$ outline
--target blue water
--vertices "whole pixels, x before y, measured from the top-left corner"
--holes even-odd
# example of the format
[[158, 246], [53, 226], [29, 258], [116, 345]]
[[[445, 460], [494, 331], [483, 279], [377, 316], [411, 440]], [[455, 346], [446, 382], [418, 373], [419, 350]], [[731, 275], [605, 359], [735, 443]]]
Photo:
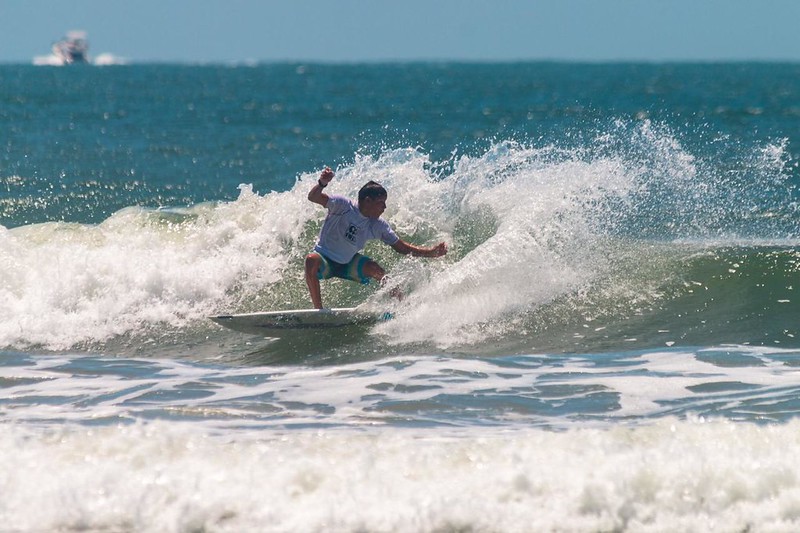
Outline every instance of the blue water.
[[[796, 530], [800, 522], [797, 426], [800, 355], [800, 201], [797, 152], [800, 108], [800, 66], [792, 64], [410, 64], [206, 66], [146, 65], [62, 68], [2, 65], [0, 72], [0, 403], [5, 454], [0, 472], [6, 491], [0, 510], [10, 530], [240, 531], [245, 530], [511, 531]], [[389, 190], [386, 218], [404, 239], [420, 244], [449, 242], [448, 256], [432, 260], [402, 257], [377, 242], [367, 246], [407, 296], [399, 303], [377, 288], [330, 280], [322, 286], [328, 304], [390, 310], [395, 318], [378, 325], [263, 339], [223, 329], [206, 318], [221, 313], [309, 307], [301, 265], [319, 230], [325, 211], [305, 198], [325, 164], [337, 170], [330, 192], [352, 196], [370, 178]]]

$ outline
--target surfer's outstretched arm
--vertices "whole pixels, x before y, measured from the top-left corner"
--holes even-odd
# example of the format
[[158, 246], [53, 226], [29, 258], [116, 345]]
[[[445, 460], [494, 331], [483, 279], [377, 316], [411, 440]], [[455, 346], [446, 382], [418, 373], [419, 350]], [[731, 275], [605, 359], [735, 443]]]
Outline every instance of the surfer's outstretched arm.
[[445, 242], [442, 242], [435, 246], [429, 248], [417, 246], [406, 242], [400, 239], [391, 247], [400, 254], [406, 255], [410, 254], [416, 257], [423, 257], [432, 258], [444, 256], [447, 252], [447, 246]]

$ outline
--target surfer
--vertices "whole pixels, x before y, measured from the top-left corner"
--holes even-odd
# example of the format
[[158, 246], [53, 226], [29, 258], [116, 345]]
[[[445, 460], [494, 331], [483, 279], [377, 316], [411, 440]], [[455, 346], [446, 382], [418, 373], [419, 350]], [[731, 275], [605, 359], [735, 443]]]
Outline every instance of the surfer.
[[320, 279], [337, 277], [367, 284], [371, 278], [382, 284], [386, 281], [385, 272], [377, 262], [360, 253], [368, 240], [379, 239], [401, 254], [422, 257], [440, 257], [448, 253], [445, 241], [429, 248], [417, 246], [406, 242], [399, 238], [386, 221], [380, 218], [386, 207], [387, 191], [378, 183], [370, 181], [360, 189], [357, 204], [344, 196], [326, 194], [322, 191], [333, 180], [334, 172], [327, 166], [322, 172], [317, 183], [308, 194], [307, 199], [329, 209], [314, 250], [305, 258], [305, 276], [314, 308], [322, 309]]

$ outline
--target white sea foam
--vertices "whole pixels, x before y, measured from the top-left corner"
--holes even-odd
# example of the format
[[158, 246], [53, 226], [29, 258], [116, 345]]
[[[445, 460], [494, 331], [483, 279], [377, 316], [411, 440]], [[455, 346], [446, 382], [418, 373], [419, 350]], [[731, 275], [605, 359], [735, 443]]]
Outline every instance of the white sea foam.
[[41, 433], [13, 425], [4, 427], [0, 439], [4, 452], [0, 465], [0, 477], [7, 488], [0, 503], [5, 529], [18, 530], [252, 531], [441, 531], [446, 530], [551, 531], [633, 530], [638, 531], [792, 531], [800, 527], [800, 428], [797, 421], [775, 427], [722, 421], [666, 419], [641, 428], [579, 429], [562, 432], [532, 430], [459, 432], [385, 430], [380, 432], [314, 431], [215, 438], [185, 426], [157, 423], [89, 429], [67, 428]]
[[482, 425], [565, 429], [613, 422], [642, 421], [672, 415], [695, 414], [782, 421], [792, 412], [791, 400], [800, 388], [800, 369], [785, 363], [796, 356], [797, 351], [764, 351], [733, 346], [727, 351], [721, 349], [692, 352], [674, 349], [661, 352], [632, 353], [598, 360], [596, 356], [523, 356], [511, 358], [485, 359], [407, 356], [331, 366], [309, 367], [211, 367], [164, 359], [123, 359], [84, 357], [38, 357], [0, 367], [0, 378], [5, 396], [0, 412], [6, 421], [47, 427], [54, 420], [82, 424], [162, 418], [200, 422], [206, 431], [233, 432], [294, 427], [390, 427], [396, 425], [470, 426], [477, 421]]
[[[792, 531], [800, 527], [800, 422], [790, 416], [800, 382], [795, 351], [732, 346], [694, 351], [672, 350], [599, 356], [528, 356], [485, 359], [402, 357], [324, 367], [229, 367], [168, 360], [8, 354], [0, 370], [3, 387], [0, 476], [2, 526], [12, 531], [89, 530], [181, 531], [193, 530], [374, 531], [500, 530], [505, 531], [701, 531]], [[785, 419], [789, 422], [760, 425], [732, 419]]]
[[[3, 282], [0, 291], [5, 302], [0, 315], [0, 345], [41, 345], [53, 349], [67, 348], [81, 342], [104, 340], [152, 326], [181, 326], [209, 315], [231, 301], [227, 293], [237, 286], [244, 287], [242, 297], [255, 294], [262, 287], [280, 280], [289, 258], [283, 251], [284, 244], [297, 239], [312, 208], [299, 202], [297, 193], [257, 195], [246, 186], [236, 202], [214, 206], [198, 206], [186, 212], [163, 212], [129, 208], [117, 213], [98, 226], [49, 222], [0, 232], [0, 271]], [[281, 216], [272, 216], [277, 207]]]

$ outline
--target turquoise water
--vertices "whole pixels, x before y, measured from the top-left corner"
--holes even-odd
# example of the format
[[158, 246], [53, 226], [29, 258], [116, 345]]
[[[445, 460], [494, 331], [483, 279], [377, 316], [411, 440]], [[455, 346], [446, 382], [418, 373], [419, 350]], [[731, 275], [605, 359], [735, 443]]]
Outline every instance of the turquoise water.
[[[62, 68], [0, 65], [0, 347], [0, 409], [6, 453], [0, 472], [13, 497], [4, 498], [0, 511], [11, 530], [239, 531], [244, 530], [512, 531], [795, 530], [800, 522], [796, 447], [800, 354], [798, 136], [800, 66], [792, 64], [418, 64], [206, 66], [160, 65]], [[322, 286], [326, 302], [392, 311], [395, 319], [374, 326], [266, 340], [225, 330], [205, 318], [213, 314], [308, 307], [301, 262], [315, 240], [325, 212], [305, 197], [325, 164], [338, 172], [330, 191], [351, 196], [371, 178], [390, 190], [385, 217], [405, 239], [424, 245], [447, 240], [451, 253], [437, 261], [402, 257], [376, 242], [367, 246], [407, 296], [401, 303], [375, 289], [332, 280]]]

